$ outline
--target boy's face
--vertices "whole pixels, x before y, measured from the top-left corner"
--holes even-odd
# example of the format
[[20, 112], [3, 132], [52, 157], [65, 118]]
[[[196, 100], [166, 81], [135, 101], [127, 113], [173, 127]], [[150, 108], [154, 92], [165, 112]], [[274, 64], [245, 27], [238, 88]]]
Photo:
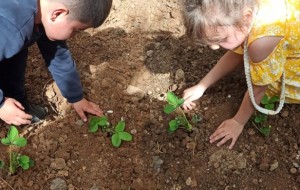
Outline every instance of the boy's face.
[[86, 29], [90, 27], [88, 24], [82, 23], [78, 21], [70, 19], [69, 10], [61, 4], [53, 2], [53, 3], [49, 1], [40, 1], [41, 3], [42, 15], [40, 19], [45, 29], [46, 34], [49, 39], [53, 41], [56, 40], [65, 40], [71, 37], [77, 32], [77, 31]]
[[45, 29], [46, 34], [49, 39], [53, 41], [58, 40], [65, 40], [71, 37], [78, 31], [87, 29], [89, 26], [78, 21], [69, 20], [65, 18], [66, 19], [62, 19], [56, 20], [53, 22], [43, 22], [43, 25]]

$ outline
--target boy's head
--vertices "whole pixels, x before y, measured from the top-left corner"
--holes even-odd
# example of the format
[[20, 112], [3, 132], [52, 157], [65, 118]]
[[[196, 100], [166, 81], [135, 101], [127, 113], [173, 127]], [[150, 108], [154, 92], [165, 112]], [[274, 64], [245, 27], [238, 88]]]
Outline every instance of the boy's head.
[[223, 34], [222, 28], [232, 27], [241, 30], [245, 27], [243, 26], [249, 27], [251, 20], [252, 20], [254, 11], [257, 5], [256, 0], [186, 0], [185, 3], [184, 18], [187, 36], [188, 35], [194, 42], [202, 44], [217, 44], [227, 38], [227, 36]]
[[45, 29], [47, 35], [50, 40], [64, 40], [70, 38], [74, 32], [92, 27], [98, 27], [104, 22], [108, 15], [110, 11], [112, 4], [112, 0], [39, 0], [40, 7], [38, 17], [38, 22], [42, 23]]

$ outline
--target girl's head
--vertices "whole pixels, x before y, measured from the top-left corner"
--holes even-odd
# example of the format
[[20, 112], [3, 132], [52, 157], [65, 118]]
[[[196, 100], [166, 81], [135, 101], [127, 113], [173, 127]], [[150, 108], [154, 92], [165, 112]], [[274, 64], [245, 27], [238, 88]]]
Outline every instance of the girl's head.
[[196, 43], [211, 45], [216, 47], [219, 46], [223, 47], [227, 49], [231, 49], [235, 48], [240, 45], [244, 41], [248, 34], [251, 24], [257, 5], [256, 0], [186, 0], [185, 10], [184, 14], [186, 30], [187, 35]]
[[70, 38], [74, 32], [92, 27], [95, 28], [99, 26], [104, 22], [108, 15], [110, 11], [112, 4], [112, 0], [39, 0], [40, 8], [38, 15], [38, 19], [37, 23], [42, 23], [45, 29], [47, 35], [49, 39], [54, 40], [64, 40]]

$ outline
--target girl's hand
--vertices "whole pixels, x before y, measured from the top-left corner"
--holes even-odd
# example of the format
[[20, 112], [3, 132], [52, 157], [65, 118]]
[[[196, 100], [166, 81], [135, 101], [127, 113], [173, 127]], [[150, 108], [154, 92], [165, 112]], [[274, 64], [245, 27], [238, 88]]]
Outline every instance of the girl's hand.
[[216, 130], [210, 137], [210, 143], [215, 143], [213, 142], [219, 141], [216, 146], [220, 146], [227, 142], [228, 140], [232, 139], [229, 149], [232, 149], [236, 142], [244, 127], [244, 124], [242, 124], [237, 121], [233, 118], [232, 118], [222, 122], [221, 124]]
[[99, 116], [103, 115], [103, 113], [99, 106], [94, 103], [89, 101], [84, 98], [83, 99], [75, 103], [73, 103], [73, 106], [76, 111], [83, 121], [86, 122], [87, 120], [87, 118], [84, 112], [87, 112], [93, 114], [97, 116]]
[[199, 99], [203, 94], [205, 90], [200, 84], [198, 84], [194, 86], [185, 90], [184, 90], [183, 94], [183, 98], [185, 101], [183, 105], [184, 110], [190, 110], [194, 108], [196, 104], [192, 101]]
[[18, 126], [24, 124], [30, 124], [31, 122], [32, 116], [24, 112], [24, 108], [21, 103], [16, 100], [12, 98], [6, 98], [4, 103], [2, 107], [0, 109], [0, 119], [1, 119], [5, 122], [10, 125], [12, 124]]

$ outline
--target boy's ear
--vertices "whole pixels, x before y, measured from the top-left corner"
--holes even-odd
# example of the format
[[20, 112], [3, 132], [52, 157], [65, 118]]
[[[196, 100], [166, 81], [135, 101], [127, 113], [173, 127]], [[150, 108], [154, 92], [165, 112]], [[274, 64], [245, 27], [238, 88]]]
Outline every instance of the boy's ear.
[[69, 10], [64, 8], [59, 8], [61, 9], [55, 9], [52, 13], [50, 19], [52, 22], [56, 21], [58, 19], [68, 15], [69, 14]]

